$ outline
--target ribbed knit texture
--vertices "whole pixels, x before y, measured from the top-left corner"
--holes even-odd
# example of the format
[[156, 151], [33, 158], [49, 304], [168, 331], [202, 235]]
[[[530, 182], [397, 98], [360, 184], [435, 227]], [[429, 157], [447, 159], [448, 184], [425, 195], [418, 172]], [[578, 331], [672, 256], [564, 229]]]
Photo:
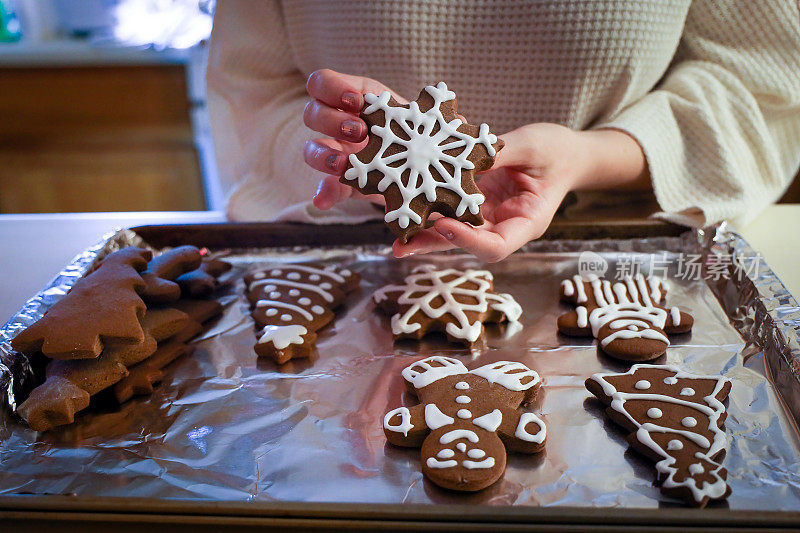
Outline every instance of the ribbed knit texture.
[[800, 14], [795, 0], [754, 1], [750, 0], [379, 0], [228, 0], [218, 3], [208, 69], [209, 106], [220, 174], [229, 198], [228, 216], [237, 220], [290, 219], [312, 221], [360, 220], [376, 215], [364, 202], [348, 202], [331, 212], [323, 213], [308, 205], [321, 175], [302, 162], [302, 141], [317, 136], [302, 124], [306, 77], [316, 69], [327, 68], [378, 79], [407, 98], [414, 98], [423, 86], [443, 80], [458, 94], [459, 108], [472, 123], [488, 122], [497, 134], [533, 122], [555, 122], [577, 129], [612, 127], [627, 131], [639, 141], [647, 157], [657, 201], [670, 219], [695, 226], [732, 217], [743, 223], [780, 195], [800, 163]]

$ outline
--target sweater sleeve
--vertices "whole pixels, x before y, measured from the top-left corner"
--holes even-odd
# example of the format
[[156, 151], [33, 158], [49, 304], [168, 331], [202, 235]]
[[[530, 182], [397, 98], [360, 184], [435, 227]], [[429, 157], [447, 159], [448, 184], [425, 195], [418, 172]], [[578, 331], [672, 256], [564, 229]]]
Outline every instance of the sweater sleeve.
[[701, 0], [693, 2], [687, 16], [683, 35], [670, 68], [656, 89], [609, 119], [595, 126], [616, 128], [631, 134], [642, 147], [648, 163], [655, 195], [662, 210], [661, 217], [681, 224], [700, 226], [728, 218], [744, 225], [767, 205], [780, 197], [800, 165], [800, 18], [797, 0], [777, 0], [758, 2], [747, 0]]

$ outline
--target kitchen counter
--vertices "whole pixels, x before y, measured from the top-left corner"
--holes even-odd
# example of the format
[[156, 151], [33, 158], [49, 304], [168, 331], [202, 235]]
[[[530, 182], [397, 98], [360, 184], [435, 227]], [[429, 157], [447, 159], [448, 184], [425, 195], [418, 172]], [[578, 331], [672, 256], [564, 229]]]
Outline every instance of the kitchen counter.
[[[222, 222], [226, 219], [221, 211], [194, 212], [100, 213], [0, 215], [0, 296], [0, 323], [4, 323], [34, 294], [39, 290], [65, 265], [77, 254], [115, 229], [149, 224]], [[793, 294], [800, 296], [800, 249], [790, 239], [790, 228], [800, 227], [800, 205], [784, 204], [769, 207], [752, 223], [740, 232], [764, 258]]]

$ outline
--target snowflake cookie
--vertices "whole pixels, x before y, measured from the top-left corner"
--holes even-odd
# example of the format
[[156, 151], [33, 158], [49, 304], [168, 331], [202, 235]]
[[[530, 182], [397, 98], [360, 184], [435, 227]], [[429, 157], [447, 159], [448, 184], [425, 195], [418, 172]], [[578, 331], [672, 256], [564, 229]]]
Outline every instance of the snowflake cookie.
[[293, 358], [309, 357], [312, 353], [317, 331], [332, 321], [334, 317], [333, 310], [341, 304], [347, 293], [358, 288], [360, 281], [359, 275], [347, 269], [313, 264], [284, 264], [248, 274], [245, 278], [247, 297], [252, 307], [251, 314], [259, 330], [257, 343], [254, 348], [259, 357], [270, 357], [279, 365]]
[[383, 422], [384, 432], [390, 444], [407, 447], [421, 447], [422, 473], [435, 484], [452, 490], [478, 491], [494, 483], [503, 475], [506, 464], [506, 449], [524, 453], [535, 453], [544, 449], [546, 437], [545, 423], [533, 413], [518, 411], [519, 405], [531, 402], [541, 384], [538, 374], [521, 363], [504, 361], [488, 364], [469, 371], [459, 360], [435, 355], [416, 362], [403, 370], [402, 374], [407, 390], [418, 397], [420, 403], [412, 407], [399, 407], [387, 413]]
[[685, 501], [693, 506], [704, 507], [709, 501], [725, 499], [731, 491], [726, 482], [727, 472], [718, 462], [726, 450], [727, 442], [724, 427], [726, 416], [724, 402], [731, 389], [731, 380], [716, 376], [699, 376], [686, 373], [673, 366], [638, 364], [625, 373], [595, 374], [585, 382], [586, 388], [607, 406], [606, 412], [611, 419], [625, 428], [630, 434], [627, 440], [635, 449], [654, 461], [663, 493]]
[[385, 222], [404, 244], [425, 225], [431, 210], [476, 226], [484, 223], [479, 209], [485, 199], [475, 184], [475, 172], [487, 170], [492, 166], [496, 152], [502, 148], [503, 142], [490, 132], [487, 124], [472, 126], [456, 116], [456, 94], [441, 82], [422, 90], [417, 100], [401, 106], [387, 90], [379, 95], [365, 94], [365, 105], [360, 116], [369, 126], [368, 143], [362, 150], [349, 156], [349, 165], [340, 182], [356, 187], [363, 194], [383, 194], [386, 201]]
[[485, 270], [466, 270], [446, 269], [438, 270], [432, 265], [423, 265], [415, 268], [406, 278], [403, 285], [389, 285], [375, 292], [373, 300], [385, 313], [392, 314], [391, 325], [395, 339], [406, 338], [421, 339], [428, 331], [443, 331], [450, 340], [464, 343], [471, 346], [482, 337], [485, 322], [510, 322], [517, 325], [522, 312], [521, 308], [511, 295], [494, 293], [492, 282], [492, 274]]
[[593, 336], [598, 339], [600, 349], [609, 356], [628, 361], [648, 361], [663, 355], [670, 344], [667, 335], [690, 332], [694, 321], [692, 316], [673, 306], [668, 309], [662, 305], [666, 295], [666, 283], [655, 277], [646, 277], [638, 273], [635, 277], [626, 276], [619, 282], [604, 281], [593, 275], [586, 280], [578, 275], [562, 281], [560, 289], [561, 300], [577, 306], [575, 310], [562, 315], [557, 319], [559, 333], [571, 336]]

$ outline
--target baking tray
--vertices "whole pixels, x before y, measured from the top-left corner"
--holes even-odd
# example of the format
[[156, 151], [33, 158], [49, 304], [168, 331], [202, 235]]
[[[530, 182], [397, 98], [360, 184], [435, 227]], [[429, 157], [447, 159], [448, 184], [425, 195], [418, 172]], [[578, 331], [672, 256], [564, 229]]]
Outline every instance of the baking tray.
[[[69, 496], [41, 494], [0, 496], [0, 517], [5, 528], [28, 530], [38, 524], [52, 529], [53, 521], [66, 528], [78, 527], [83, 531], [118, 529], [139, 531], [142, 526], [203, 530], [221, 525], [244, 530], [267, 525], [303, 529], [425, 530], [515, 530], [536, 524], [538, 530], [573, 530], [593, 526], [621, 531], [666, 530], [696, 527], [743, 530], [766, 527], [796, 529], [800, 523], [800, 513], [783, 511], [746, 511], [717, 508], [697, 510], [665, 505], [653, 509], [565, 506], [550, 507], [459, 504], [454, 499], [445, 505], [265, 501], [236, 502], [183, 499]], [[391, 242], [391, 236], [382, 224], [351, 226], [313, 226], [257, 223], [133, 227], [133, 233], [155, 248], [189, 243], [212, 249], [282, 247], [360, 246]], [[764, 362], [779, 375], [770, 376], [776, 387], [786, 387], [788, 392], [800, 389], [794, 385], [796, 339], [790, 338], [777, 322], [793, 318], [791, 311], [797, 304], [768, 270], [756, 280], [744, 278], [737, 284], [708, 284], [753, 355], [759, 346]], [[674, 238], [681, 231], [678, 227], [648, 222], [640, 225], [616, 224], [597, 226], [590, 224], [554, 225], [546, 237], [560, 240], [549, 248], [550, 252], [565, 248], [567, 241], [587, 237], [587, 245], [598, 250], [636, 252], [636, 239]], [[738, 250], [744, 259], [754, 255], [741, 240], [721, 227], [710, 231], [684, 233], [681, 238], [712, 254], [715, 246]], [[768, 289], [775, 298], [761, 297], [755, 309], [737, 314], [743, 300]], [[768, 346], [763, 343], [764, 329], [771, 329], [778, 342]], [[787, 411], [797, 408], [790, 394], [785, 394]], [[613, 247], [593, 240], [600, 238], [613, 239]], [[655, 477], [652, 468], [643, 478]]]

